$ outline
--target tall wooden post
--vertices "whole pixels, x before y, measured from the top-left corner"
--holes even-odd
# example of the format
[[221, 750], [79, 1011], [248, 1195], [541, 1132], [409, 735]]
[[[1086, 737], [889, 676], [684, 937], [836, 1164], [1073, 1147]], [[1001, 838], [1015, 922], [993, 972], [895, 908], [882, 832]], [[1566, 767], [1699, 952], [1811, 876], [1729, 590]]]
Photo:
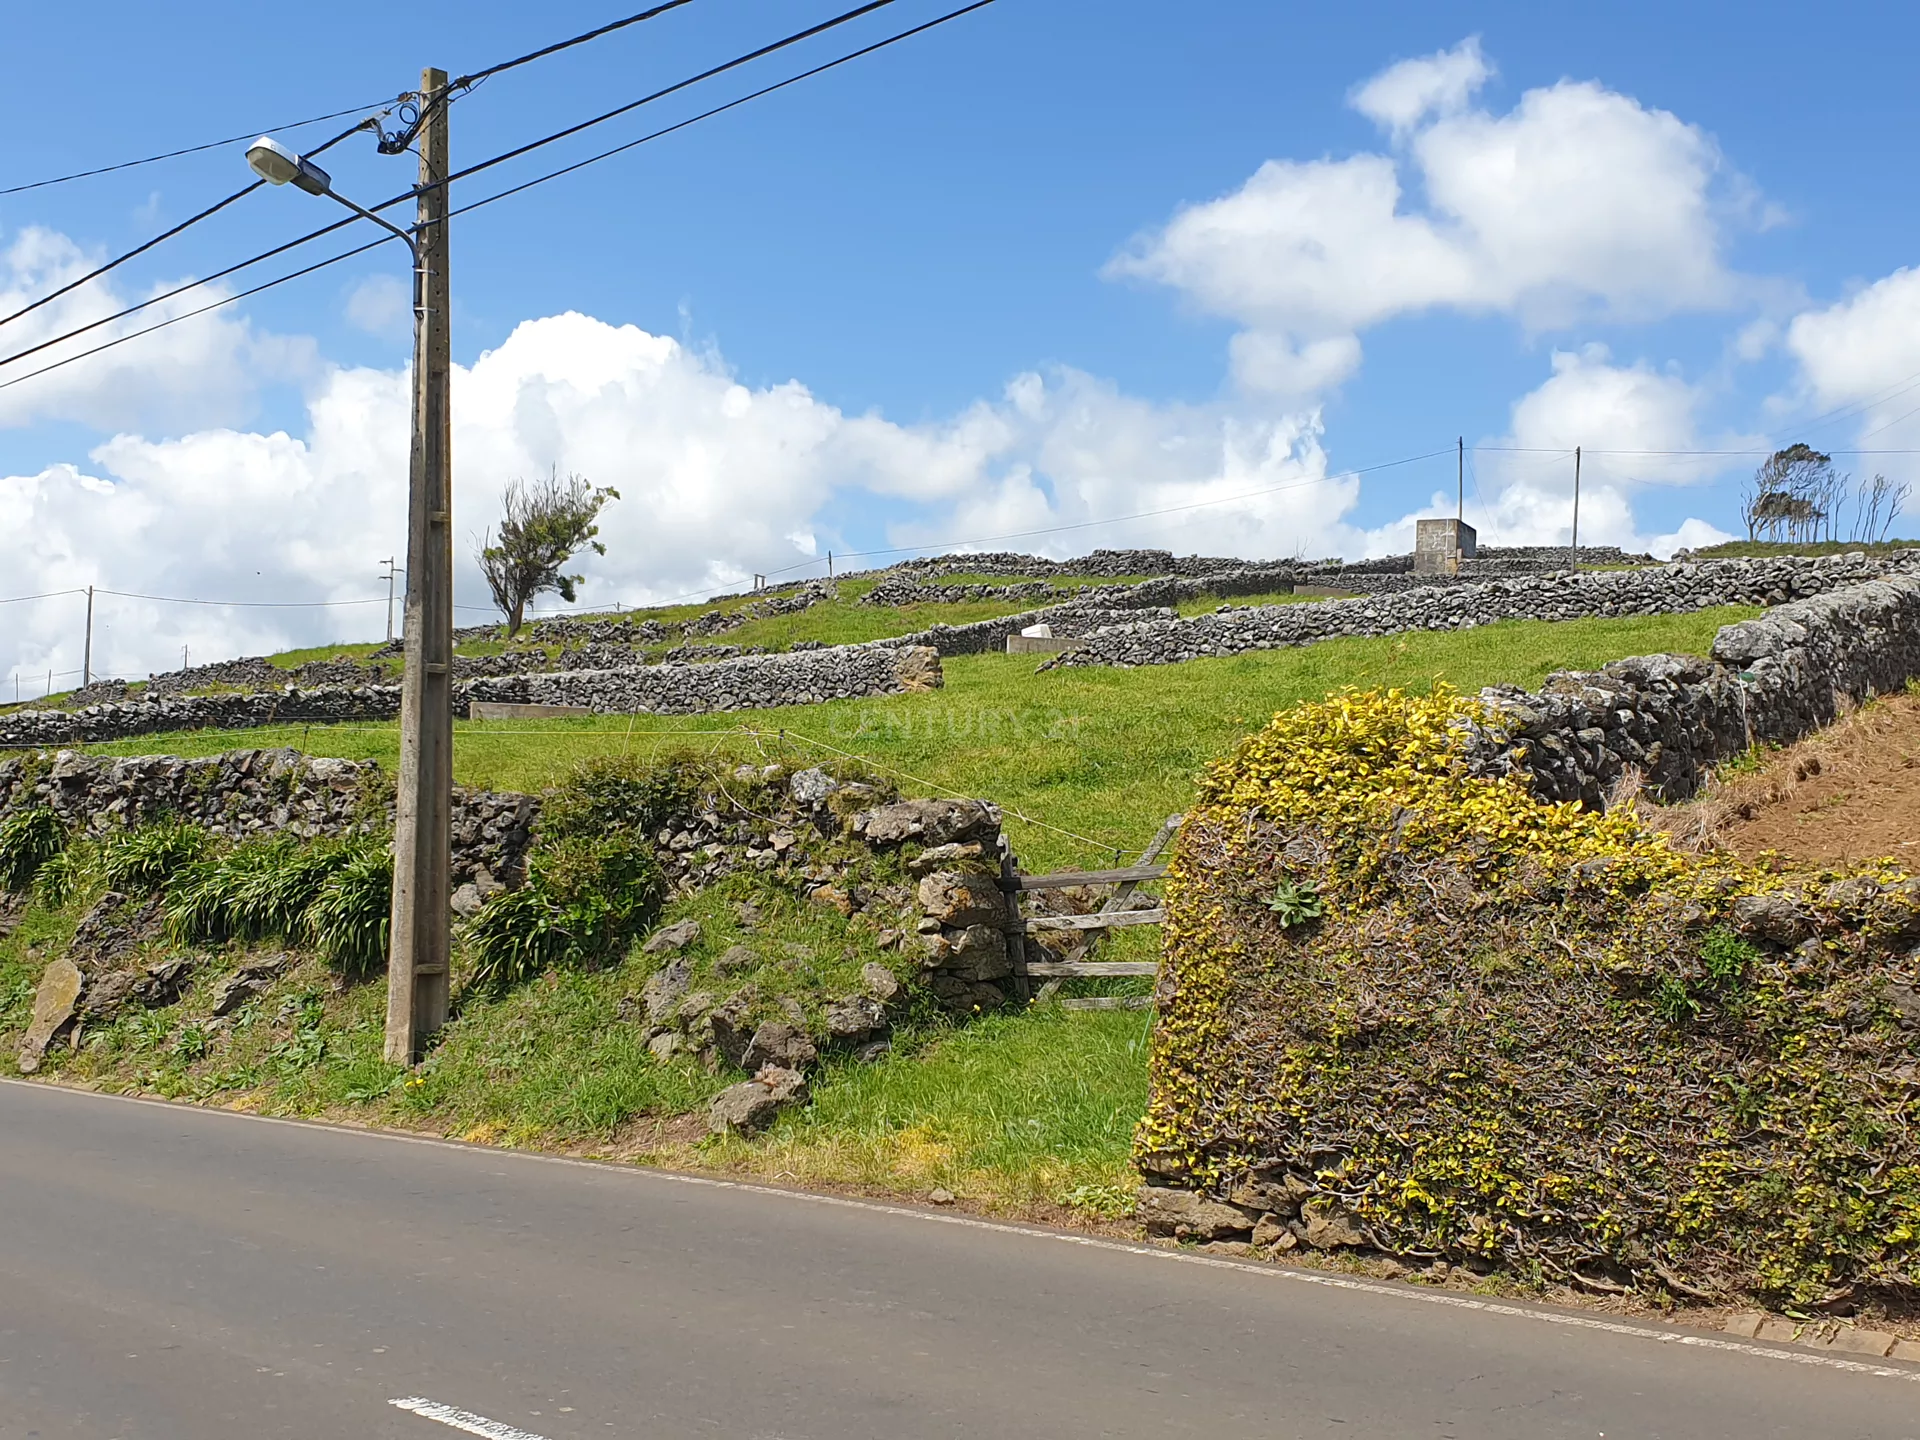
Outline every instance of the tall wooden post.
[[423, 1041], [446, 1023], [449, 1001], [452, 768], [452, 675], [450, 382], [448, 196], [445, 179], [449, 173], [447, 72], [429, 68], [422, 72], [420, 106], [425, 119], [417, 137], [420, 171], [416, 240], [416, 327], [413, 432], [409, 479], [408, 574], [404, 620], [405, 670], [403, 680], [385, 1055], [391, 1063], [412, 1064], [420, 1055]]
[[94, 587], [90, 584], [87, 589], [87, 599], [86, 622], [83, 652], [83, 686], [91, 684], [91, 659], [94, 605]]
[[1464, 436], [1457, 438], [1457, 476], [1458, 496], [1456, 520], [1464, 524]]

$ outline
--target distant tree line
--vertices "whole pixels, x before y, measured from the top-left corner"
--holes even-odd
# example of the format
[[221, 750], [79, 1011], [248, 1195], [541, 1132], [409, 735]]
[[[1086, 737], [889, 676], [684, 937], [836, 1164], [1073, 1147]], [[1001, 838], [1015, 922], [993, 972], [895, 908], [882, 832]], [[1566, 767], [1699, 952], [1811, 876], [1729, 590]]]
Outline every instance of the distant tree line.
[[1799, 442], [1770, 455], [1758, 468], [1743, 495], [1742, 514], [1751, 540], [1803, 543], [1843, 540], [1868, 543], [1883, 541], [1913, 492], [1909, 482], [1892, 482], [1879, 473], [1855, 483], [1850, 474], [1835, 470], [1831, 456]]

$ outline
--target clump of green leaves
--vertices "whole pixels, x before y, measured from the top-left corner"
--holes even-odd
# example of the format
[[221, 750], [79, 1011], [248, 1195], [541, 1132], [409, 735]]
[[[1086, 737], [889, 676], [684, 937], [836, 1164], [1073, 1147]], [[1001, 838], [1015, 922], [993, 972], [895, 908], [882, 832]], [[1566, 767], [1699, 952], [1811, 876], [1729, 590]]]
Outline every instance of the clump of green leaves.
[[13, 811], [0, 820], [0, 889], [17, 892], [25, 890], [41, 867], [64, 849], [67, 837], [66, 829], [55, 812], [43, 806]]
[[349, 974], [364, 975], [378, 968], [388, 955], [393, 879], [392, 852], [385, 842], [361, 838], [341, 849], [340, 862], [329, 874], [303, 916], [303, 925], [328, 963]]
[[1683, 981], [1676, 976], [1668, 975], [1663, 977], [1649, 999], [1653, 1009], [1668, 1025], [1679, 1026], [1691, 1022], [1698, 1014], [1700, 1006]]
[[658, 760], [629, 755], [592, 757], [578, 765], [561, 784], [542, 801], [541, 832], [544, 839], [595, 838], [622, 831], [650, 833], [687, 805], [706, 776], [706, 764], [693, 756], [677, 755]]
[[630, 938], [657, 916], [665, 891], [663, 874], [644, 838], [618, 833], [595, 839], [572, 837], [544, 846], [533, 858], [526, 886], [495, 895], [477, 912], [466, 939], [476, 963], [473, 984], [484, 991], [507, 988], [560, 965], [588, 966], [623, 951]]
[[90, 841], [82, 839], [71, 842], [65, 848], [42, 863], [33, 878], [33, 892], [40, 904], [50, 910], [64, 909], [78, 895], [96, 883], [97, 850]]
[[1740, 987], [1749, 969], [1761, 957], [1755, 947], [1732, 929], [1722, 926], [1709, 931], [1702, 941], [1700, 955], [1709, 982], [1713, 988], [1722, 992], [1732, 992]]
[[1275, 914], [1283, 928], [1289, 929], [1321, 917], [1324, 913], [1324, 899], [1314, 886], [1298, 882], [1290, 877], [1281, 880], [1267, 901], [1267, 908]]
[[177, 942], [274, 941], [313, 945], [335, 966], [361, 973], [376, 967], [386, 953], [393, 865], [385, 839], [366, 836], [303, 843], [288, 835], [248, 843], [195, 863], [179, 874], [168, 895], [169, 928]]
[[156, 823], [117, 833], [102, 843], [98, 861], [100, 872], [113, 889], [147, 894], [164, 889], [173, 879], [209, 850], [212, 838], [202, 827], [183, 822], [173, 821]]

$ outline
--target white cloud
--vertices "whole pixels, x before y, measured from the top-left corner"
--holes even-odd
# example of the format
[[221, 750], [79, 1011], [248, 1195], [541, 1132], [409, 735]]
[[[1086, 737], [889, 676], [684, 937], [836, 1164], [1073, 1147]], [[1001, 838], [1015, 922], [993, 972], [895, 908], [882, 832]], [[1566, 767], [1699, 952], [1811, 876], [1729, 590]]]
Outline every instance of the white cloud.
[[[1678, 546], [1706, 544], [1728, 537], [1703, 520], [1690, 519], [1669, 534], [1645, 534], [1634, 513], [1633, 498], [1649, 487], [1695, 485], [1712, 479], [1726, 464], [1725, 458], [1680, 452], [1745, 448], [1756, 443], [1752, 436], [1722, 435], [1703, 440], [1697, 424], [1703, 392], [1677, 374], [1645, 364], [1617, 365], [1604, 345], [1590, 345], [1577, 352], [1555, 351], [1550, 378], [1513, 404], [1509, 432], [1476, 449], [1474, 487], [1467, 500], [1467, 519], [1489, 545], [1568, 544], [1572, 535], [1576, 447], [1581, 447], [1579, 528], [1582, 544], [1616, 544], [1630, 550], [1669, 554]], [[1409, 549], [1416, 516], [1454, 513], [1455, 496], [1436, 496], [1428, 507], [1368, 535], [1369, 553], [1384, 554]]]
[[410, 283], [390, 274], [378, 273], [359, 279], [347, 292], [345, 311], [349, 323], [371, 334], [386, 336], [404, 335], [410, 332], [412, 321], [412, 292]]
[[1064, 556], [1098, 546], [1151, 546], [1186, 552], [1259, 559], [1323, 555], [1356, 545], [1360, 537], [1343, 520], [1360, 495], [1357, 477], [1328, 477], [1317, 414], [1261, 418], [1225, 405], [1162, 405], [1121, 394], [1111, 383], [1074, 370], [1061, 370], [1050, 381], [1031, 373], [1012, 382], [1003, 403], [975, 419], [970, 435], [993, 442], [977, 450], [974, 480], [941, 516], [895, 526], [896, 543], [917, 544], [963, 538], [1008, 536], [1117, 516], [1142, 516], [1135, 520], [995, 542], [1000, 547]]
[[[1022, 540], [1011, 547], [1067, 555], [1101, 544], [1139, 544], [1244, 556], [1322, 555], [1360, 543], [1341, 518], [1358, 498], [1357, 479], [1326, 480], [1316, 417], [1256, 418], [1226, 406], [1157, 406], [1076, 371], [1018, 376], [1001, 396], [936, 425], [899, 426], [875, 415], [847, 416], [794, 382], [754, 390], [736, 383], [719, 359], [660, 336], [571, 314], [526, 323], [453, 379], [458, 603], [485, 608], [488, 599], [470, 558], [474, 540], [494, 518], [502, 484], [556, 466], [622, 492], [601, 517], [607, 556], [585, 558], [581, 604], [640, 603], [710, 593], [831, 548], [820, 518], [837, 496], [897, 506], [896, 545], [994, 536], [1158, 510], [1172, 513]], [[16, 594], [85, 586], [186, 598], [350, 601], [383, 595], [377, 561], [402, 549], [408, 423], [405, 372], [334, 370], [313, 392], [304, 436], [211, 429], [160, 442], [123, 434], [95, 448], [89, 472], [65, 465], [0, 480], [0, 565]], [[95, 657], [99, 671], [135, 676], [177, 664], [182, 643], [204, 658], [379, 635], [383, 604], [305, 610], [205, 609], [102, 596]], [[0, 661], [28, 674], [77, 667], [80, 633], [73, 600], [16, 607]]]
[[[1028, 374], [945, 420], [913, 426], [839, 411], [799, 383], [743, 387], [716, 352], [572, 313], [527, 322], [454, 378], [457, 599], [479, 621], [487, 598], [470, 556], [507, 480], [560, 468], [622, 492], [602, 517], [608, 555], [586, 559], [582, 604], [643, 603], [704, 594], [844, 545], [832, 517], [853, 510], [906, 546], [968, 539], [1057, 555], [1121, 544], [1257, 558], [1407, 549], [1412, 517], [1367, 533], [1350, 524], [1361, 481], [1327, 475], [1318, 401], [1360, 367], [1362, 332], [1392, 318], [1438, 308], [1510, 315], [1537, 327], [1592, 313], [1627, 319], [1727, 303], [1740, 284], [1720, 259], [1727, 177], [1710, 138], [1672, 116], [1585, 81], [1530, 90], [1504, 115], [1474, 105], [1491, 68], [1474, 43], [1390, 68], [1356, 91], [1352, 102], [1393, 134], [1395, 154], [1266, 163], [1234, 194], [1188, 209], [1114, 261], [1109, 272], [1161, 281], [1239, 326], [1228, 355], [1239, 388], [1211, 404], [1156, 404], [1072, 368]], [[351, 601], [381, 595], [377, 561], [403, 550], [407, 415], [405, 372], [311, 366], [309, 342], [274, 338], [219, 312], [0, 393], [0, 425], [76, 420], [110, 433], [88, 464], [0, 479], [0, 568], [13, 595], [86, 584], [158, 596]], [[1604, 436], [1605, 449], [1696, 449], [1701, 390], [1678, 375], [1590, 348], [1557, 353], [1545, 383], [1516, 402], [1506, 444], [1554, 452]], [[188, 608], [105, 596], [96, 651], [100, 669], [136, 675], [177, 664], [182, 643], [201, 659], [380, 634], [385, 604], [308, 610]], [[1564, 541], [1572, 467], [1551, 454], [1482, 459], [1472, 517], [1494, 544]], [[1668, 536], [1641, 537], [1631, 506], [1645, 484], [1696, 481], [1698, 468], [1596, 457], [1583, 478], [1582, 537], [1645, 547], [1700, 534], [1694, 520]], [[64, 598], [7, 610], [0, 666], [63, 670], [79, 665], [78, 611]], [[71, 242], [45, 231], [21, 231], [0, 263], [0, 303], [14, 308], [92, 263]], [[310, 380], [302, 434], [241, 430], [255, 385], [277, 375]], [[405, 327], [404, 289], [377, 279], [346, 296], [347, 319], [370, 330]], [[124, 303], [97, 284], [7, 332], [49, 334]], [[1811, 319], [1789, 341], [1825, 354]], [[1426, 513], [1451, 513], [1451, 487]]]
[[[313, 351], [311, 341], [262, 335], [232, 311], [222, 310], [188, 319], [179, 318], [230, 293], [218, 285], [204, 287], [0, 367], [0, 429], [48, 420], [77, 422], [108, 431], [151, 424], [177, 430], [244, 419], [261, 382], [298, 376], [310, 369]], [[93, 269], [102, 257], [87, 253], [62, 234], [30, 226], [18, 232], [0, 255], [0, 315], [8, 315]], [[0, 328], [0, 361], [120, 311], [129, 301], [107, 278], [89, 284]], [[21, 379], [105, 342], [172, 319], [178, 322], [87, 359]], [[154, 285], [148, 296], [176, 287], [178, 280]]]
[[[1535, 328], [1562, 327], [1587, 314], [1631, 321], [1729, 304], [1741, 289], [1722, 261], [1723, 227], [1738, 177], [1728, 175], [1713, 140], [1696, 127], [1593, 82], [1566, 81], [1529, 91], [1503, 116], [1467, 104], [1488, 70], [1476, 44], [1394, 66], [1357, 90], [1354, 103], [1405, 141], [1405, 163], [1378, 153], [1314, 161], [1269, 160], [1237, 192], [1184, 210], [1110, 262], [1109, 275], [1155, 280], [1245, 327], [1234, 352], [1236, 378], [1248, 389], [1294, 395], [1335, 385], [1358, 367], [1359, 333], [1390, 318], [1434, 309], [1513, 314]], [[1424, 208], [1407, 203], [1409, 181], [1425, 196]]]
[[1478, 37], [1470, 37], [1454, 49], [1396, 63], [1353, 90], [1349, 103], [1377, 124], [1397, 135], [1407, 132], [1430, 115], [1459, 112], [1495, 71], [1482, 54]]
[[1799, 364], [1807, 399], [1822, 410], [1861, 405], [1858, 433], [1873, 434], [1879, 449], [1910, 445], [1920, 429], [1912, 413], [1920, 405], [1920, 269], [1902, 268], [1832, 306], [1799, 314], [1787, 328], [1786, 347]]

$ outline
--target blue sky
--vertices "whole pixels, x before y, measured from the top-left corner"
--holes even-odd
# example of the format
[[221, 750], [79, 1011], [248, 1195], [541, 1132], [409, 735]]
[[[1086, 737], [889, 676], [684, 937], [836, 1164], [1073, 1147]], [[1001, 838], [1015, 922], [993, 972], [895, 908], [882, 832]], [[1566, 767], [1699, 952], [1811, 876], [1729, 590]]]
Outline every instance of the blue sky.
[[[477, 534], [505, 477], [555, 464], [622, 487], [614, 549], [583, 598], [629, 602], [713, 588], [809, 554], [1081, 524], [1019, 549], [1143, 542], [1250, 554], [1382, 550], [1453, 480], [1450, 456], [1331, 484], [1320, 476], [1470, 442], [1554, 451], [1476, 454], [1470, 508], [1494, 541], [1564, 539], [1566, 449], [1745, 449], [1805, 437], [1831, 449], [1920, 447], [1919, 391], [1871, 404], [1920, 369], [1905, 289], [1914, 208], [1902, 185], [1916, 102], [1903, 62], [1916, 22], [1893, 6], [1700, 6], [1188, 5], [1002, 0], [952, 25], [473, 216], [456, 231], [456, 359], [475, 370], [471, 426], [457, 441], [462, 525]], [[393, 408], [408, 347], [393, 247], [43, 378], [0, 392], [1, 557], [19, 594], [77, 584], [200, 597], [360, 599], [376, 593], [374, 561], [400, 543], [393, 456], [404, 457], [404, 413]], [[382, 13], [226, 4], [35, 7], [12, 17], [0, 75], [0, 187], [277, 123], [410, 88], [424, 62], [464, 72], [613, 17], [620, 5], [425, 4]], [[490, 81], [455, 107], [455, 161], [480, 159], [835, 12], [833, 4], [698, 0], [681, 11]], [[237, 147], [0, 199], [0, 290], [23, 297], [174, 222], [247, 179]], [[1736, 529], [1737, 488], [1752, 459], [1596, 458], [1588, 535], [1640, 544]], [[269, 615], [112, 606], [106, 666], [140, 674], [177, 656], [365, 633], [371, 609]], [[129, 267], [88, 310], [209, 270], [332, 218], [322, 199], [266, 190]], [[945, 9], [902, 0], [841, 32], [495, 172], [516, 182]], [[66, 603], [0, 611], [0, 675], [77, 664]], [[409, 167], [356, 138], [328, 156], [341, 191], [371, 201], [406, 188]], [[1844, 468], [1907, 475], [1908, 456], [1839, 456]], [[1511, 140], [1533, 179], [1487, 180]], [[1383, 179], [1399, 189], [1385, 215], [1358, 191]], [[1172, 520], [1083, 524], [1191, 503]], [[1801, 423], [1845, 405], [1865, 408], [1812, 430]], [[486, 602], [469, 570], [460, 602]]]

